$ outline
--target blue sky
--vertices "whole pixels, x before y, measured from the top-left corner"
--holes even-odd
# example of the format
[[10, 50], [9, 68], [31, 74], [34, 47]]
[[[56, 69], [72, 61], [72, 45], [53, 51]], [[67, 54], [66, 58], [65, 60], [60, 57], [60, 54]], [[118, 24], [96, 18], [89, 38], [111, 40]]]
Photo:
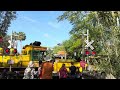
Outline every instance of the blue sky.
[[[70, 35], [69, 36], [69, 32], [72, 28], [72, 26], [67, 20], [60, 22], [57, 21], [57, 17], [61, 15], [62, 15], [63, 11], [17, 11], [17, 16], [16, 20], [12, 21], [11, 25], [8, 30], [8, 34], [12, 34], [11, 33], [12, 30], [18, 32], [24, 32], [26, 35], [26, 40], [22, 42], [22, 46], [27, 45], [25, 44], [30, 44], [32, 42], [37, 41], [41, 41], [41, 46], [52, 47], [53, 47], [59, 43], [60, 43], [65, 40], [69, 39]], [[18, 44], [18, 51], [22, 50], [20, 48], [19, 42]]]

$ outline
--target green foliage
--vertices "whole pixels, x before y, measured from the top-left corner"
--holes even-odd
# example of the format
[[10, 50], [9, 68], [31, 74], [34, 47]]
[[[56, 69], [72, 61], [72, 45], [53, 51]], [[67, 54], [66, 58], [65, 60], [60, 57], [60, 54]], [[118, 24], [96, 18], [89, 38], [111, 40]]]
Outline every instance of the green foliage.
[[26, 36], [24, 32], [20, 32], [16, 33], [18, 32], [13, 32], [12, 37], [13, 41], [14, 40], [24, 41], [26, 38]]
[[53, 49], [52, 48], [48, 48], [46, 54], [46, 56], [53, 57]]
[[[4, 40], [4, 42], [2, 43], [0, 43], [0, 47], [8, 47], [9, 46], [7, 32], [8, 28], [9, 28], [12, 21], [13, 20], [16, 18], [16, 11], [0, 11], [0, 36], [2, 36]], [[7, 36], [7, 40], [6, 38]]]
[[0, 37], [2, 35], [4, 37], [6, 35], [8, 28], [10, 25], [12, 20], [16, 18], [16, 12], [14, 11], [0, 11]]
[[60, 51], [65, 51], [64, 46], [62, 45], [58, 46], [55, 46], [53, 49], [53, 53], [56, 54]]
[[23, 41], [26, 39], [26, 36], [24, 32], [19, 32], [18, 35], [18, 40]]
[[[107, 73], [111, 73], [115, 75], [116, 77], [119, 76], [120, 68], [119, 61], [120, 63], [120, 49], [119, 44], [120, 46], [120, 29], [117, 25], [118, 23], [117, 19], [119, 19], [120, 13], [119, 11], [84, 11], [67, 11], [63, 13], [64, 14], [58, 17], [58, 21], [68, 20], [73, 26], [72, 31], [71, 29], [70, 33], [72, 37], [64, 42], [63, 43], [64, 46], [66, 51], [69, 53], [73, 53], [76, 49], [78, 53], [81, 48], [78, 46], [84, 45], [84, 40], [87, 38], [82, 38], [81, 35], [82, 32], [86, 33], [87, 29], [89, 30], [89, 36], [90, 40], [94, 40], [95, 41], [92, 45], [94, 46], [96, 51], [98, 55], [108, 55], [108, 57], [107, 58], [103, 58], [99, 59], [99, 64], [98, 61], [93, 63], [98, 63], [93, 65], [99, 66], [97, 67], [101, 69], [100, 70], [106, 71]], [[79, 41], [80, 39], [81, 43]]]

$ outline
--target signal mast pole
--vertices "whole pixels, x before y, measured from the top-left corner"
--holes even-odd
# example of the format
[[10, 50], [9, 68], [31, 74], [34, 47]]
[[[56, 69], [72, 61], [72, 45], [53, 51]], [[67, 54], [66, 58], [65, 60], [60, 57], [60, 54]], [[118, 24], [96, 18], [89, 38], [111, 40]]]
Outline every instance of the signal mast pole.
[[[10, 48], [12, 48], [12, 43], [13, 45], [12, 39], [13, 31], [12, 29], [11, 37], [11, 41], [10, 45], [11, 43]], [[11, 72], [11, 65], [10, 63], [10, 67], [9, 71]], [[12, 58], [10, 54], [10, 59], [12, 62]]]
[[[87, 36], [87, 40], [85, 41], [89, 42], [89, 30], [87, 28], [87, 34], [83, 34], [86, 36]], [[88, 62], [89, 56], [87, 53], [87, 60], [84, 61]], [[88, 51], [88, 46], [86, 47], [87, 49]], [[85, 49], [84, 46], [83, 48]]]
[[[87, 42], [89, 42], [89, 30], [87, 28]], [[87, 53], [87, 60], [86, 60], [88, 64], [89, 59], [89, 55]], [[87, 46], [87, 51], [89, 49]]]

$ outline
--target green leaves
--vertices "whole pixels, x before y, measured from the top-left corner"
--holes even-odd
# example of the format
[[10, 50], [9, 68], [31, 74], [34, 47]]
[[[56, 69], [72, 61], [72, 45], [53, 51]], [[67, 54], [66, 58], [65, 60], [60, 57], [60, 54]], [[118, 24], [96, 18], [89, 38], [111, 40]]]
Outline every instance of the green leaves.
[[[3, 36], [1, 37], [6, 38], [7, 37], [6, 33], [7, 34], [8, 27], [10, 27], [11, 21], [15, 19], [16, 17], [16, 11], [0, 11], [0, 36]], [[4, 42], [0, 44], [0, 47], [8, 47], [9, 45], [8, 40], [6, 39], [4, 39]]]
[[66, 51], [72, 54], [74, 51], [81, 52], [79, 51], [83, 48], [80, 46], [84, 46], [84, 41], [86, 38], [85, 36], [84, 40], [81, 35], [82, 32], [86, 33], [87, 29], [89, 30], [89, 36], [90, 40], [94, 40], [94, 43], [92, 44], [95, 48], [96, 51], [98, 55], [108, 55], [108, 57], [106, 58], [100, 58], [99, 61], [101, 62], [96, 65], [101, 69], [99, 70], [101, 70], [105, 71], [109, 73], [110, 72], [117, 76], [118, 76], [119, 73], [117, 72], [120, 72], [120, 64], [119, 66], [120, 60], [120, 33], [120, 27], [117, 26], [118, 20], [117, 22], [117, 17], [119, 20], [120, 14], [120, 12], [118, 11], [91, 11], [87, 12], [83, 11], [67, 11], [62, 14], [64, 15], [59, 16], [58, 20], [60, 21], [67, 20], [73, 25], [73, 27], [71, 31], [70, 30], [71, 37], [70, 39], [65, 41], [63, 45], [64, 45]]
[[26, 38], [26, 36], [24, 32], [20, 32], [16, 33], [18, 32], [13, 32], [13, 40], [17, 40], [24, 41]]
[[64, 51], [65, 50], [63, 45], [59, 45], [61, 46], [55, 46], [53, 49], [53, 53], [56, 54], [60, 51]]
[[19, 32], [18, 35], [18, 40], [23, 41], [26, 39], [26, 36], [24, 32]]

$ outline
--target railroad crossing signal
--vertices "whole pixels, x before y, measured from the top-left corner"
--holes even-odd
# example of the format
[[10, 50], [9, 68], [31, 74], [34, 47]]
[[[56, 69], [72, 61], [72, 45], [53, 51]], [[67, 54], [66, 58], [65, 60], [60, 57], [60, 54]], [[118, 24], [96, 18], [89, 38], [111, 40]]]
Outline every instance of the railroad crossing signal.
[[85, 55], [96, 55], [96, 53], [97, 52], [93, 51], [86, 50], [85, 53]]
[[87, 49], [85, 52], [86, 55], [89, 55], [90, 53]]
[[5, 52], [6, 54], [10, 54], [10, 49], [8, 48], [4, 50], [6, 51]]
[[14, 49], [14, 54], [18, 53], [17, 52], [17, 49]]
[[85, 41], [87, 45], [84, 47], [90, 47], [93, 51], [94, 47], [91, 45], [94, 41], [93, 39], [90, 43], [88, 40], [85, 40]]
[[11, 46], [11, 40], [8, 41], [10, 45], [9, 44], [8, 48], [11, 48], [12, 44]]
[[92, 51], [92, 55], [96, 55], [96, 52], [94, 51]]
[[9, 55], [13, 55], [17, 54], [17, 49], [11, 48], [6, 48], [5, 50], [5, 54]]

